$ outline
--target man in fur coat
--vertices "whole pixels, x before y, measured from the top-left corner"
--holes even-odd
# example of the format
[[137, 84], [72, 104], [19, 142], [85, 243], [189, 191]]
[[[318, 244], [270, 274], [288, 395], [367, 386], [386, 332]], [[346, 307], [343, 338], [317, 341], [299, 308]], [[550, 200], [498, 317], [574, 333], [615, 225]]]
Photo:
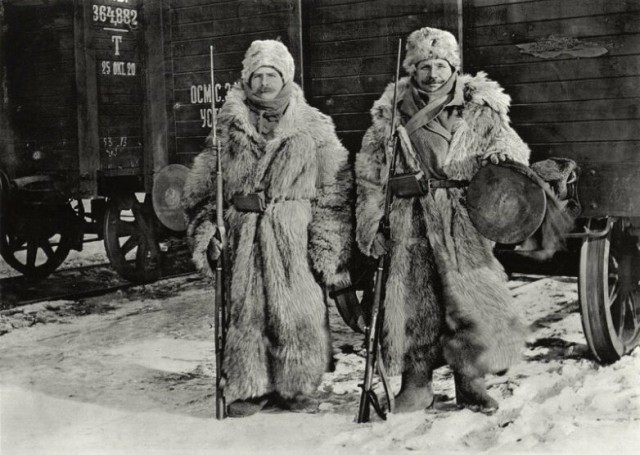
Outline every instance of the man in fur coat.
[[372, 257], [388, 252], [389, 263], [384, 304], [383, 349], [386, 362], [392, 372], [402, 373], [402, 386], [396, 401], [396, 412], [414, 411], [432, 406], [434, 398], [431, 387], [433, 370], [447, 363], [454, 373], [458, 406], [489, 413], [497, 408], [497, 402], [487, 393], [484, 381], [485, 374], [502, 372], [519, 359], [525, 331], [513, 309], [503, 269], [492, 254], [492, 242], [481, 236], [470, 222], [465, 202], [466, 182], [472, 178], [483, 162], [509, 159], [528, 164], [529, 149], [509, 125], [508, 112], [510, 99], [496, 82], [489, 80], [482, 71], [475, 76], [459, 74], [460, 56], [456, 39], [449, 32], [427, 27], [413, 32], [408, 38], [403, 66], [409, 75], [398, 81], [397, 109], [401, 142], [395, 175], [422, 172], [430, 179], [431, 187], [426, 195], [393, 198], [390, 215], [390, 240], [386, 240], [378, 230], [383, 211], [391, 153], [387, 140], [391, 131], [393, 84], [389, 85], [371, 110], [373, 123], [364, 136], [361, 151], [356, 156], [357, 218], [356, 239], [361, 252]]
[[[230, 291], [228, 297], [228, 326], [223, 367], [227, 382], [225, 392], [230, 416], [245, 416], [260, 411], [268, 402], [292, 411], [307, 412], [317, 410], [318, 402], [310, 396], [316, 389], [331, 359], [330, 337], [322, 286], [343, 284], [349, 280], [346, 268], [352, 244], [353, 217], [351, 204], [353, 180], [347, 163], [348, 153], [338, 139], [331, 119], [306, 103], [301, 88], [293, 82], [294, 62], [286, 47], [278, 41], [259, 40], [252, 43], [245, 55], [240, 82], [231, 89], [217, 119], [224, 184], [225, 218], [227, 229], [225, 249], [229, 252]], [[188, 235], [197, 267], [207, 272], [207, 258], [216, 259], [220, 253], [220, 243], [215, 235], [215, 148], [210, 147], [196, 157], [185, 186], [183, 203], [188, 217]], [[257, 196], [265, 198], [265, 209], [247, 208], [247, 201]]]

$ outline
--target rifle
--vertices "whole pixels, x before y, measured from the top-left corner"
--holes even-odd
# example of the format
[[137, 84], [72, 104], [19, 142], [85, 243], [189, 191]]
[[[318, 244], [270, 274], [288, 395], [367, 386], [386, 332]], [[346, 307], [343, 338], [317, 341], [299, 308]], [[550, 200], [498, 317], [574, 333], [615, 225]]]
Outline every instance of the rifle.
[[217, 137], [217, 116], [215, 108], [215, 91], [213, 46], [210, 46], [211, 90], [212, 96], [211, 101], [213, 125], [213, 137], [212, 141], [216, 151], [216, 231], [222, 246], [222, 250], [217, 260], [209, 264], [215, 272], [215, 296], [214, 300], [215, 324], [216, 380], [216, 419], [221, 420], [226, 417], [226, 403], [224, 392], [226, 380], [223, 376], [223, 371], [222, 367], [226, 337], [226, 308], [224, 286], [225, 272], [225, 257], [224, 253], [225, 233], [223, 206], [223, 184], [219, 141]]
[[[366, 360], [363, 384], [359, 384], [362, 390], [357, 419], [357, 423], [369, 422], [371, 405], [381, 419], [386, 420], [386, 414], [372, 388], [374, 372], [377, 370], [383, 385], [388, 402], [388, 411], [393, 412], [394, 403], [393, 394], [389, 385], [381, 355], [380, 337], [381, 321], [383, 288], [388, 268], [388, 259], [386, 254], [382, 254], [378, 259], [374, 282], [374, 293], [369, 322], [365, 329], [366, 343]], [[390, 236], [390, 225], [389, 218], [392, 193], [389, 189], [389, 182], [395, 173], [397, 152], [397, 138], [395, 125], [398, 84], [399, 77], [402, 39], [398, 43], [397, 61], [392, 109], [391, 130], [385, 146], [392, 150], [388, 174], [383, 217], [380, 222], [379, 230], [388, 242]]]

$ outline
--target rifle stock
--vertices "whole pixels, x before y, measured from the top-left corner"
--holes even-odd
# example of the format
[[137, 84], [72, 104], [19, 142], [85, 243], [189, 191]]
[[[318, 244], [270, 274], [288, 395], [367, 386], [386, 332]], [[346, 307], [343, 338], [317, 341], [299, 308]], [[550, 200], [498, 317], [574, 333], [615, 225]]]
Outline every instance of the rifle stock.
[[[374, 376], [376, 369], [382, 381], [387, 399], [389, 412], [393, 411], [394, 402], [393, 395], [388, 382], [380, 354], [380, 327], [382, 319], [380, 316], [383, 311], [382, 301], [384, 284], [388, 267], [387, 254], [382, 254], [378, 259], [374, 283], [374, 297], [368, 323], [365, 330], [366, 342], [366, 359], [364, 379], [361, 385], [362, 390], [357, 419], [357, 424], [370, 421], [370, 410], [372, 406], [380, 418], [386, 421], [386, 415], [375, 393], [372, 389]], [[397, 95], [401, 56], [402, 39], [398, 41], [398, 47], [390, 134], [385, 144], [385, 157], [387, 148], [391, 149], [386, 188], [384, 211], [379, 230], [388, 242], [390, 235], [389, 215], [392, 195], [388, 183], [390, 179], [395, 173], [397, 150], [397, 137], [395, 131]]]
[[216, 353], [216, 419], [221, 420], [226, 417], [226, 401], [224, 393], [225, 380], [222, 369], [226, 334], [226, 308], [224, 287], [225, 273], [224, 232], [224, 228], [222, 194], [223, 188], [220, 154], [218, 150], [217, 155], [217, 202], [216, 207], [217, 217], [217, 233], [220, 237], [223, 247], [219, 257], [215, 262], [215, 329], [216, 343], [215, 347]]

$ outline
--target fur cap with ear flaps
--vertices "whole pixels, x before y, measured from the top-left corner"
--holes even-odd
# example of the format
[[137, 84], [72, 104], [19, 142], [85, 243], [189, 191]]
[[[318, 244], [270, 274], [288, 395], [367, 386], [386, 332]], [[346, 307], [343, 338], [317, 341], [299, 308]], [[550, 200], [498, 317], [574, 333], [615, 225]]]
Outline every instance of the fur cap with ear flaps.
[[460, 70], [460, 53], [458, 44], [454, 35], [446, 31], [434, 28], [424, 27], [413, 32], [408, 36], [406, 47], [406, 56], [403, 62], [403, 66], [407, 73], [413, 75], [416, 70], [416, 66], [420, 61], [434, 58], [446, 60], [456, 70]]
[[286, 84], [292, 81], [294, 76], [295, 66], [293, 58], [284, 44], [279, 41], [273, 40], [254, 40], [246, 52], [242, 63], [243, 67], [241, 74], [242, 81], [248, 84], [253, 73], [259, 68], [263, 66], [267, 66], [275, 68], [281, 75], [283, 79], [283, 83]]

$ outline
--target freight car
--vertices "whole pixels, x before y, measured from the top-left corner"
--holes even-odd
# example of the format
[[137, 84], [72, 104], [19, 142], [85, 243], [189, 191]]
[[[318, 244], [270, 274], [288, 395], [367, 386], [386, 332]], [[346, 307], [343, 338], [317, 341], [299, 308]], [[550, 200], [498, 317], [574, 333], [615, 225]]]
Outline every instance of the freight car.
[[[91, 233], [103, 238], [110, 261], [123, 276], [142, 281], [156, 277], [163, 258], [162, 240], [183, 230], [178, 203], [184, 171], [203, 147], [212, 123], [212, 102], [219, 108], [229, 87], [238, 79], [244, 51], [254, 39], [280, 39], [288, 46], [296, 62], [296, 79], [313, 105], [332, 116], [344, 145], [354, 154], [369, 123], [369, 108], [392, 77], [396, 40], [425, 25], [451, 30], [462, 44], [465, 72], [487, 71], [513, 97], [512, 118], [516, 131], [531, 145], [533, 161], [551, 157], [566, 157], [578, 163], [579, 177], [570, 187], [579, 214], [578, 227], [567, 239], [568, 249], [544, 260], [534, 251], [508, 249], [496, 251], [508, 270], [577, 276], [584, 331], [591, 350], [601, 362], [614, 361], [640, 342], [640, 229], [640, 165], [639, 106], [640, 3], [632, 0], [16, 0], [5, 0], [1, 9], [0, 83], [4, 94], [0, 115], [0, 216], [2, 257], [24, 274], [43, 276], [57, 268], [71, 248], [81, 249], [84, 236]], [[215, 47], [216, 87], [209, 83], [209, 45]], [[78, 201], [91, 200], [89, 210]]]
[[515, 128], [531, 147], [533, 161], [551, 157], [562, 157], [574, 160], [579, 166], [578, 181], [574, 183], [576, 208], [579, 212], [578, 228], [568, 239], [569, 250], [541, 262], [535, 260], [535, 252], [511, 252], [501, 256], [508, 269], [578, 276], [578, 287], [584, 332], [592, 352], [601, 361], [611, 363], [640, 343], [640, 173], [640, 65], [640, 3], [626, 0], [602, 1], [598, 0], [576, 1], [541, 0], [522, 2], [502, 0], [472, 0], [466, 2], [464, 51], [467, 71], [484, 70], [503, 85], [514, 101], [511, 113]]

